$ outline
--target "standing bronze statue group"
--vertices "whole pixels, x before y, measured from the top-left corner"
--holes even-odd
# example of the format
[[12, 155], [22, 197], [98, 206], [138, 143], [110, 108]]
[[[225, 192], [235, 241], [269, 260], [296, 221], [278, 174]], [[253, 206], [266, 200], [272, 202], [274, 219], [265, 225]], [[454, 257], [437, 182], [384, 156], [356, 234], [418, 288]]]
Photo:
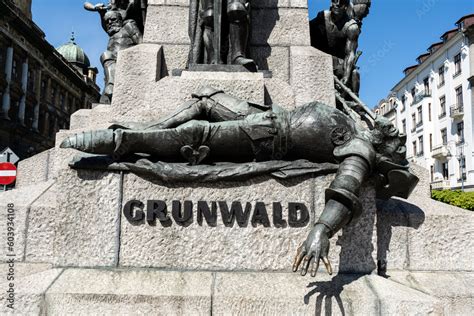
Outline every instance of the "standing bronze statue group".
[[[195, 93], [192, 99], [170, 115], [152, 123], [115, 124], [108, 129], [91, 131], [74, 135], [62, 141], [61, 148], [73, 148], [90, 154], [71, 163], [72, 168], [91, 168], [109, 170], [124, 170], [153, 176], [164, 181], [211, 181], [234, 180], [232, 176], [246, 167], [238, 179], [262, 174], [269, 174], [283, 167], [289, 176], [312, 174], [328, 165], [338, 164], [337, 175], [325, 193], [326, 203], [322, 214], [297, 253], [292, 270], [315, 276], [321, 259], [331, 275], [332, 269], [328, 259], [329, 239], [341, 229], [359, 217], [363, 210], [359, 197], [362, 185], [370, 178], [376, 178], [378, 198], [397, 196], [407, 199], [419, 180], [410, 171], [406, 157], [405, 136], [386, 119], [378, 116], [368, 109], [358, 97], [359, 77], [356, 67], [358, 42], [363, 18], [367, 16], [371, 0], [332, 0], [331, 9], [320, 13], [310, 24], [312, 45], [333, 56], [336, 86], [338, 91], [338, 109], [315, 101], [288, 111], [276, 105], [260, 105], [241, 100], [209, 87]], [[252, 69], [254, 63], [246, 54], [248, 35], [250, 6], [248, 0], [190, 0], [190, 27], [191, 44], [189, 63], [238, 64]], [[144, 4], [139, 1], [129, 1], [129, 6], [121, 6], [117, 1], [108, 6], [94, 7], [105, 19], [133, 5]], [[116, 47], [123, 43], [123, 37], [115, 38], [112, 33], [109, 46]], [[193, 171], [184, 179], [181, 171], [184, 165]], [[129, 21], [130, 29], [135, 25], [140, 32], [140, 24]], [[119, 13], [121, 20], [125, 20], [129, 13]], [[99, 160], [106, 162], [98, 165]]]

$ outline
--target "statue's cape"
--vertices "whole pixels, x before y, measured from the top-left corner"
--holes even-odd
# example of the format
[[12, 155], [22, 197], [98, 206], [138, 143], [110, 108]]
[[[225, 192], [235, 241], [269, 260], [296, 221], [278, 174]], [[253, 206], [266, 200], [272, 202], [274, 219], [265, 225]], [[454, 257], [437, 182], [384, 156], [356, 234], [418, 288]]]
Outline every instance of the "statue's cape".
[[238, 163], [217, 163], [210, 165], [200, 165], [194, 166], [184, 163], [171, 163], [160, 161], [153, 161], [138, 155], [130, 158], [127, 162], [116, 162], [109, 156], [85, 154], [81, 154], [75, 157], [70, 166], [75, 169], [99, 170], [108, 171], [120, 171], [131, 172], [143, 177], [166, 182], [207, 182], [226, 181], [245, 180], [252, 177], [265, 175], [280, 179], [287, 179], [305, 175], [324, 175], [337, 172], [339, 165], [328, 163], [313, 163], [307, 160], [285, 161], [273, 161]]

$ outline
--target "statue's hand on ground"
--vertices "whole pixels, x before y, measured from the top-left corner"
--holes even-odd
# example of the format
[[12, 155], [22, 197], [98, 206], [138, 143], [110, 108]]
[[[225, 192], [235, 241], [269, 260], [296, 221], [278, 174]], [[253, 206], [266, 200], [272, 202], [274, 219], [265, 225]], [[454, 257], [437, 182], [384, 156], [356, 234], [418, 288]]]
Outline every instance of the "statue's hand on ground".
[[323, 224], [317, 224], [310, 232], [306, 240], [298, 249], [293, 266], [293, 272], [297, 272], [301, 265], [301, 275], [305, 276], [311, 267], [311, 276], [315, 277], [318, 269], [320, 260], [322, 260], [329, 274], [332, 275], [332, 268], [328, 258], [329, 248], [329, 230]]

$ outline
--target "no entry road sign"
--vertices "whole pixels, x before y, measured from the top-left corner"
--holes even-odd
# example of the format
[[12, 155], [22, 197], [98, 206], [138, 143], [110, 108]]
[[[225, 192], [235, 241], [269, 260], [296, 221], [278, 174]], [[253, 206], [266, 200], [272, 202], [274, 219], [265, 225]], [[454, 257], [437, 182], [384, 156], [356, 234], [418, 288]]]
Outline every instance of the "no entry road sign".
[[11, 163], [0, 163], [0, 185], [9, 185], [15, 182], [16, 178], [17, 172], [16, 166]]

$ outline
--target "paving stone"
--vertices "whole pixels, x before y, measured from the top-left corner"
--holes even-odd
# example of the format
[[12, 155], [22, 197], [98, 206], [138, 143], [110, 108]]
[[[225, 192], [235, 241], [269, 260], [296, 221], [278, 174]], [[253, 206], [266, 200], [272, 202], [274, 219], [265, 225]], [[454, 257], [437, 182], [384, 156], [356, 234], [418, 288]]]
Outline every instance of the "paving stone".
[[314, 279], [293, 274], [271, 273], [217, 273], [213, 304], [213, 315], [234, 314], [270, 315], [279, 314], [312, 315], [417, 315], [442, 314], [442, 305], [437, 299], [418, 291], [383, 278], [369, 275], [347, 275], [341, 274], [331, 278], [325, 275], [319, 275]]
[[[29, 220], [29, 216], [31, 204], [41, 196], [53, 184], [53, 180], [48, 182], [41, 183], [18, 189], [0, 193], [0, 216], [2, 219], [0, 222], [0, 245], [0, 262], [5, 262], [13, 257], [8, 256], [10, 255], [15, 254], [13, 258], [17, 261], [22, 261], [24, 256], [26, 230]], [[14, 236], [8, 235], [8, 227], [14, 227]], [[12, 221], [7, 220], [10, 214]], [[10, 204], [13, 204], [13, 208], [9, 207]]]
[[54, 256], [55, 264], [62, 266], [115, 266], [116, 259], [118, 231], [117, 226], [121, 178], [119, 173], [71, 169], [68, 164], [79, 152], [72, 149], [60, 149], [59, 145], [65, 137], [72, 135], [72, 131], [63, 131], [57, 134], [56, 153], [57, 190], [62, 193], [57, 195], [57, 203], [58, 207], [52, 210], [57, 213], [50, 215], [56, 218], [55, 223]]
[[25, 261], [31, 263], [54, 263], [54, 246], [56, 234], [55, 230], [56, 228], [58, 212], [57, 211], [58, 206], [57, 201], [57, 197], [59, 193], [58, 186], [54, 184], [46, 191], [31, 205], [28, 218], [28, 223], [26, 232]]
[[113, 315], [142, 314], [165, 315], [209, 315], [211, 304], [211, 290], [212, 278], [210, 273], [194, 273], [151, 271], [137, 271], [74, 269], [67, 269], [48, 291], [46, 295], [46, 303], [49, 315]]
[[442, 301], [444, 309], [444, 315], [470, 315], [474, 309], [474, 290], [472, 286], [474, 282], [474, 273], [470, 272], [425, 272], [389, 271], [390, 279], [391, 280], [438, 298]]
[[429, 196], [429, 172], [420, 167], [414, 166], [413, 171], [420, 176], [420, 183], [408, 200], [396, 199], [378, 203], [378, 259], [383, 260], [387, 270], [400, 269], [405, 269], [423, 271], [474, 271], [474, 261], [470, 259], [474, 257], [474, 213], [432, 200]]
[[[10, 272], [10, 268], [8, 264], [0, 264], [0, 274], [2, 278], [0, 282], [0, 287], [1, 291], [0, 298], [0, 314], [5, 315], [46, 315], [46, 310], [44, 302], [44, 295], [46, 291], [61, 273], [63, 269], [53, 269], [50, 265], [40, 264], [33, 264], [15, 263], [14, 268], [14, 280], [10, 281], [6, 280], [6, 276]], [[6, 293], [9, 288], [9, 283], [13, 283], [15, 295], [13, 309], [9, 308], [7, 304], [11, 304]]]
[[15, 189], [22, 188], [26, 186], [43, 182], [48, 181], [50, 174], [51, 165], [50, 164], [50, 159], [53, 151], [54, 150], [50, 149], [36, 155], [27, 159], [21, 160], [18, 165], [17, 179], [15, 183]]

